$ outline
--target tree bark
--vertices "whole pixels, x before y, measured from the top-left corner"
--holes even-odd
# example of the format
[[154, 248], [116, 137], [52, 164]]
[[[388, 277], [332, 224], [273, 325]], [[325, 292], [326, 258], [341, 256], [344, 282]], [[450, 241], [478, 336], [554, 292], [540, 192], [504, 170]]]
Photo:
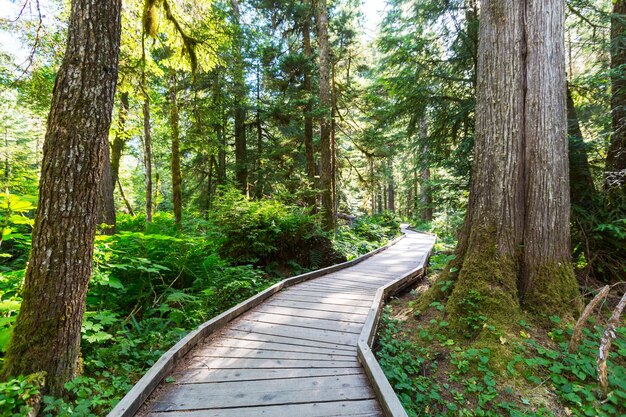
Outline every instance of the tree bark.
[[179, 120], [179, 115], [177, 103], [177, 91], [176, 74], [174, 70], [170, 70], [170, 92], [169, 90], [170, 108], [169, 117], [171, 133], [171, 153], [172, 196], [175, 224], [180, 225], [182, 218], [182, 192], [181, 185], [182, 181], [180, 159], [180, 143]]
[[65, 56], [56, 78], [45, 137], [38, 206], [32, 237], [31, 255], [25, 275], [22, 305], [14, 327], [4, 364], [4, 375], [14, 375], [46, 371], [46, 386], [49, 393], [59, 396], [63, 393], [64, 383], [77, 375], [81, 331], [87, 287], [92, 270], [93, 246], [99, 211], [99, 194], [117, 79], [120, 36], [121, 2], [117, 0], [72, 0]]
[[479, 51], [476, 120], [476, 135], [470, 199], [464, 233], [457, 249], [462, 258], [460, 272], [446, 308], [452, 315], [461, 317], [468, 295], [478, 294], [479, 313], [497, 324], [507, 325], [518, 316], [520, 306], [537, 313], [557, 313], [574, 315], [579, 305], [579, 295], [570, 260], [568, 158], [564, 55], [564, 2], [560, 0], [546, 0], [542, 2], [509, 0], [487, 0], [482, 5]]
[[612, 92], [611, 101], [612, 135], [607, 153], [605, 171], [605, 188], [618, 188], [626, 185], [626, 57], [626, 0], [613, 0], [613, 13], [611, 19], [611, 74]]
[[328, 26], [327, 5], [326, 0], [317, 0], [316, 14], [319, 50], [319, 88], [320, 120], [320, 133], [321, 161], [320, 177], [321, 199], [323, 214], [323, 226], [325, 230], [335, 230], [335, 215], [334, 217], [335, 204], [333, 198], [333, 156], [334, 150], [332, 146], [331, 129], [331, 121], [332, 101], [330, 79], [331, 75], [330, 48], [328, 33]]

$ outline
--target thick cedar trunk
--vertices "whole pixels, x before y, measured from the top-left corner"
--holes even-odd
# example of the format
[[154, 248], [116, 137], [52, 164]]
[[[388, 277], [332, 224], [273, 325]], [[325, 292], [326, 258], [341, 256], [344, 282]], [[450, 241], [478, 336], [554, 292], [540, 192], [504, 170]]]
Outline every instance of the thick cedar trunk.
[[176, 224], [180, 224], [182, 219], [182, 195], [181, 184], [182, 180], [181, 176], [180, 151], [179, 113], [177, 103], [177, 93], [176, 74], [172, 69], [170, 72], [170, 89], [169, 93], [170, 105], [169, 119], [171, 132], [171, 153], [172, 195], [174, 216]]
[[624, 186], [626, 182], [626, 0], [613, 0], [613, 14], [611, 18], [611, 71], [612, 93], [611, 100], [612, 134], [607, 154], [605, 172], [606, 180], [605, 184], [607, 188]]
[[[312, 115], [313, 105], [313, 94], [310, 70], [308, 65], [312, 58], [310, 35], [310, 30], [309, 17], [307, 14], [303, 23], [303, 49], [307, 64], [304, 68], [303, 75], [303, 88], [308, 97], [304, 111], [304, 140], [306, 159], [306, 173], [311, 187], [315, 188], [315, 167], [313, 137], [313, 119]], [[312, 193], [306, 200], [307, 206], [316, 208], [316, 198]]]
[[151, 137], [150, 114], [150, 102], [148, 97], [146, 97], [143, 106], [143, 127], [144, 133], [143, 137], [144, 157], [145, 181], [145, 200], [146, 222], [152, 222], [152, 199], [153, 195], [152, 172], [152, 144]]
[[243, 37], [239, 7], [237, 0], [231, 0], [232, 11], [236, 27], [236, 32], [233, 44], [233, 54], [234, 62], [232, 63], [234, 83], [234, 126], [235, 148], [235, 178], [239, 188], [244, 194], [248, 195], [248, 176], [247, 155], [246, 132], [245, 128], [246, 110], [245, 100], [246, 92], [243, 52]]
[[449, 302], [450, 314], [460, 313], [465, 299], [471, 290], [480, 294], [480, 313], [501, 324], [509, 324], [516, 315], [520, 304], [534, 312], [573, 314], [578, 305], [578, 292], [570, 261], [569, 230], [569, 199], [563, 22], [564, 18], [564, 4], [562, 0], [531, 1], [489, 0], [482, 4], [479, 50], [475, 144], [471, 194], [465, 227], [457, 252], [462, 258], [460, 273]]
[[326, 230], [334, 230], [335, 226], [335, 215], [334, 217], [335, 206], [333, 198], [333, 156], [334, 150], [332, 146], [331, 127], [332, 98], [331, 91], [331, 79], [330, 45], [328, 35], [328, 21], [326, 0], [318, 0], [316, 14], [319, 49], [319, 93], [320, 115], [320, 135], [321, 159], [320, 178], [321, 198], [323, 214], [323, 225]]
[[24, 375], [39, 371], [47, 372], [46, 383], [49, 394], [62, 395], [64, 383], [77, 374], [81, 331], [87, 288], [92, 269], [93, 245], [99, 210], [99, 192], [116, 85], [120, 36], [120, 22], [121, 2], [116, 0], [73, 0], [72, 4], [65, 57], [57, 74], [45, 137], [38, 207], [32, 237], [32, 249], [25, 277], [22, 305], [14, 327], [4, 364], [4, 375]]

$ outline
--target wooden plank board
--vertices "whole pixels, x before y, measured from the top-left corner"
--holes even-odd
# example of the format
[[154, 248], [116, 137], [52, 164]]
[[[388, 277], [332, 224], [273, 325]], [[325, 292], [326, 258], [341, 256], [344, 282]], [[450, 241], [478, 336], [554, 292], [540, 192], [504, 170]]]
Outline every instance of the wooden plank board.
[[369, 387], [366, 379], [360, 376], [346, 376], [313, 378], [301, 381], [296, 387], [291, 380], [274, 380], [262, 381], [254, 383], [250, 381], [214, 384], [189, 384], [167, 387], [158, 400], [152, 404], [152, 411], [158, 411], [206, 409], [217, 409], [279, 404], [304, 404], [321, 401], [330, 401], [361, 400], [374, 398], [373, 390]]
[[304, 346], [292, 344], [278, 343], [270, 341], [259, 341], [240, 339], [226, 338], [214, 341], [210, 344], [200, 345], [197, 348], [198, 350], [209, 349], [216, 347], [239, 348], [273, 350], [273, 351], [296, 352], [340, 356], [354, 357], [354, 352], [352, 351], [340, 350], [322, 347]]
[[351, 360], [356, 357], [349, 355], [344, 355], [340, 356], [318, 353], [297, 352], [282, 350], [278, 351], [261, 348], [254, 349], [237, 347], [220, 347], [212, 346], [202, 349], [198, 349], [191, 353], [191, 357], [216, 358], [242, 358], [265, 359], [291, 359], [300, 360], [333, 361]]
[[191, 357], [185, 363], [189, 369], [265, 369], [292, 368], [360, 368], [361, 366], [356, 357], [352, 360], [321, 361], [316, 360], [281, 359], [245, 358], [213, 358]]
[[264, 305], [254, 310], [258, 312], [292, 316], [310, 318], [314, 318], [338, 321], [342, 321], [362, 324], [365, 320], [365, 314], [344, 313], [297, 308], [284, 307], [276, 305]]
[[356, 334], [360, 333], [362, 327], [362, 323], [343, 322], [325, 319], [309, 318], [275, 314], [264, 312], [254, 312], [246, 315], [246, 320], [257, 322], [290, 326], [306, 329], [325, 330], [333, 332], [339, 332], [352, 333]]
[[291, 336], [284, 336], [273, 334], [268, 334], [255, 332], [250, 329], [239, 330], [239, 329], [233, 328], [222, 334], [222, 337], [227, 338], [232, 338], [243, 339], [251, 341], [256, 341], [282, 343], [291, 345], [339, 350], [352, 353], [356, 351], [356, 345], [348, 345], [331, 343], [326, 341], [322, 341], [303, 339], [297, 339]]
[[351, 300], [370, 302], [370, 304], [373, 299], [373, 295], [363, 295], [352, 293], [347, 291], [341, 292], [342, 291], [330, 290], [312, 289], [296, 287], [295, 288], [285, 291], [284, 290], [284, 294], [290, 294], [303, 295], [308, 296], [317, 297], [322, 300], [328, 299]]
[[264, 304], [267, 306], [275, 306], [293, 308], [297, 309], [319, 311], [328, 312], [349, 313], [357, 315], [367, 315], [370, 307], [364, 307], [329, 304], [322, 304], [317, 302], [297, 301], [292, 301], [281, 298], [275, 298]]
[[324, 330], [301, 328], [297, 327], [257, 322], [243, 320], [233, 326], [234, 329], [269, 335], [280, 336], [300, 340], [307, 340], [332, 344], [350, 346], [355, 346], [358, 338], [357, 334]]
[[297, 404], [275, 405], [228, 409], [187, 411], [179, 412], [151, 412], [148, 417], [295, 417], [371, 417], [382, 417], [382, 412], [376, 400], [358, 400], [356, 401], [343, 401]]
[[298, 287], [301, 288], [321, 288], [332, 289], [342, 291], [347, 291], [362, 294], [371, 294], [376, 292], [378, 286], [363, 286], [359, 284], [334, 281], [326, 281], [324, 282], [314, 282]]
[[[278, 379], [294, 379], [327, 376], [352, 375], [364, 375], [363, 369], [357, 368], [290, 368], [268, 369], [187, 369], [176, 372], [172, 374], [173, 381], [178, 384], [195, 383], [206, 383], [211, 382], [215, 383], [239, 381], [256, 381]], [[292, 381], [296, 384], [300, 381]]]
[[352, 306], [369, 308], [371, 305], [371, 300], [367, 301], [361, 300], [355, 300], [336, 298], [331, 295], [321, 298], [312, 294], [306, 293], [308, 294], [299, 293], [301, 294], [284, 292], [274, 296], [272, 300], [279, 300], [302, 301], [311, 303], [336, 305], [345, 306]]
[[[354, 387], [365, 387], [369, 385], [367, 378], [364, 373], [348, 375], [333, 375], [302, 378], [298, 380], [297, 388], [294, 387], [294, 381], [291, 379], [276, 379], [257, 381], [234, 381], [219, 383], [199, 383], [194, 387], [179, 387], [189, 392], [196, 392], [200, 390], [210, 391], [211, 395], [227, 395], [235, 393], [270, 393], [287, 390], [296, 390], [332, 389]], [[178, 383], [172, 383], [165, 386], [174, 390], [179, 388]]]
[[326, 281], [328, 282], [316, 282], [308, 283], [305, 285], [300, 285], [292, 288], [293, 290], [297, 290], [321, 287], [325, 287], [327, 289], [334, 290], [340, 293], [352, 293], [363, 296], [372, 297], [371, 293], [372, 294], [376, 292], [377, 288], [373, 287], [359, 287], [359, 284], [355, 283], [339, 282], [340, 281], [334, 282]]
[[373, 289], [377, 290], [381, 286], [388, 282], [388, 279], [382, 279], [374, 282], [359, 280], [355, 278], [345, 277], [341, 277], [339, 278], [321, 278], [317, 280], [311, 282], [311, 284], [340, 285], [349, 287]]

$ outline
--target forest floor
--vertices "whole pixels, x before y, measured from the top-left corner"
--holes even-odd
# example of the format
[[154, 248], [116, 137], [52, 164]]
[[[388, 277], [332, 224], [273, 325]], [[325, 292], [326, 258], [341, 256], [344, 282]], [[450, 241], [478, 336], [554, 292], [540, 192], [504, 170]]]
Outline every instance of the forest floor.
[[417, 309], [422, 296], [436, 280], [443, 267], [451, 259], [453, 245], [437, 244], [427, 278], [415, 288], [390, 302], [383, 316], [376, 356], [410, 416], [626, 416], [626, 327], [619, 328], [608, 359], [609, 377], [609, 393], [605, 399], [599, 394], [596, 369], [596, 355], [611, 302], [605, 303], [600, 314], [591, 320], [575, 353], [568, 353], [568, 346], [572, 331], [571, 323], [563, 323], [557, 315], [550, 317], [550, 329], [534, 323], [532, 318], [526, 317], [517, 321], [512, 332], [501, 333], [481, 317], [467, 317], [482, 331], [493, 333], [494, 344], [475, 344], [472, 335], [450, 332], [444, 304], [434, 301], [424, 312]]

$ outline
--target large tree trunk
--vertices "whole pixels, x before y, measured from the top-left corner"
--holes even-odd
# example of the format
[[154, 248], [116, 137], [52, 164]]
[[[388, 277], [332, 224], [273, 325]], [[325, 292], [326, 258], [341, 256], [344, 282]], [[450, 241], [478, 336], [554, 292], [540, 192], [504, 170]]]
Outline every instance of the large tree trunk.
[[170, 103], [170, 108], [169, 117], [171, 133], [171, 153], [172, 195], [174, 216], [176, 224], [180, 224], [182, 219], [182, 194], [181, 185], [182, 181], [180, 159], [180, 143], [179, 120], [179, 115], [177, 103], [177, 94], [176, 75], [174, 70], [170, 71], [170, 89], [169, 93]]
[[92, 269], [93, 245], [99, 210], [99, 192], [116, 85], [119, 54], [121, 1], [116, 0], [72, 0], [67, 44], [64, 59], [57, 75], [45, 137], [38, 207], [32, 237], [32, 249], [25, 277], [22, 305], [14, 327], [4, 363], [4, 375], [18, 375], [41, 371], [47, 372], [46, 383], [49, 394], [62, 395], [64, 383], [77, 375], [81, 330], [87, 288]]
[[320, 117], [320, 135], [321, 159], [320, 180], [321, 196], [323, 215], [323, 227], [327, 230], [334, 230], [335, 226], [335, 218], [334, 214], [335, 206], [333, 198], [333, 156], [334, 150], [332, 146], [331, 129], [331, 114], [332, 102], [330, 78], [331, 77], [330, 46], [328, 34], [328, 21], [326, 0], [318, 0], [317, 5], [316, 14], [319, 50], [319, 72], [320, 76], [319, 85], [320, 93], [319, 91]]
[[540, 313], [574, 314], [578, 304], [578, 290], [570, 262], [569, 229], [569, 198], [563, 25], [564, 5], [563, 0], [546, 0], [542, 2], [509, 0], [488, 0], [482, 3], [479, 50], [475, 146], [471, 193], [464, 236], [460, 240], [458, 253], [461, 257], [461, 268], [446, 310], [454, 317], [462, 317], [469, 294], [477, 294], [478, 312], [497, 324], [508, 325], [517, 317], [520, 305], [529, 310]]
[[233, 54], [234, 62], [232, 63], [234, 83], [234, 125], [235, 147], [235, 179], [240, 189], [244, 194], [248, 195], [248, 176], [247, 155], [246, 132], [245, 126], [246, 114], [246, 106], [245, 102], [246, 94], [245, 73], [243, 55], [243, 35], [241, 27], [241, 18], [239, 8], [238, 0], [231, 0], [231, 5], [236, 27], [236, 32], [233, 45]]
[[[306, 173], [311, 187], [315, 188], [316, 181], [315, 176], [314, 143], [313, 145], [313, 119], [312, 115], [313, 107], [313, 93], [311, 76], [308, 64], [311, 60], [312, 56], [310, 37], [310, 30], [309, 15], [307, 14], [304, 19], [302, 30], [303, 32], [303, 49], [304, 55], [307, 61], [307, 66], [304, 67], [303, 76], [303, 90], [308, 97], [304, 112], [304, 140], [306, 160]], [[306, 200], [307, 205], [315, 209], [316, 205], [316, 198], [312, 193]]]
[[626, 182], [626, 0], [613, 0], [613, 14], [611, 20], [611, 70], [612, 92], [611, 100], [612, 134], [607, 154], [605, 172], [606, 179], [605, 184], [607, 188], [624, 186]]

